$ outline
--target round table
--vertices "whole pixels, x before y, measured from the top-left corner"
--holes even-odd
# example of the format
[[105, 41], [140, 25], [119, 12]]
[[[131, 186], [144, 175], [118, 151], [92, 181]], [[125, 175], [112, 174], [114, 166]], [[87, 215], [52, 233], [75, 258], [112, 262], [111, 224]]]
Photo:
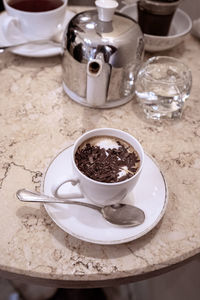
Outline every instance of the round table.
[[[21, 279], [27, 282], [43, 284], [60, 287], [93, 287], [108, 286], [142, 279], [165, 271], [190, 258], [199, 253], [200, 249], [200, 193], [199, 189], [200, 169], [200, 108], [199, 101], [200, 87], [199, 83], [200, 71], [200, 42], [189, 34], [183, 43], [171, 50], [158, 54], [173, 56], [180, 59], [188, 65], [192, 72], [193, 78], [193, 86], [181, 120], [156, 123], [146, 120], [142, 114], [135, 99], [120, 107], [109, 109], [94, 109], [81, 106], [70, 99], [64, 92], [62, 86], [62, 80], [61, 57], [36, 58], [19, 56], [6, 52], [0, 56], [0, 173], [0, 197], [1, 207], [0, 230], [1, 234], [0, 251], [0, 275], [12, 279]], [[39, 191], [45, 169], [58, 152], [72, 144], [84, 131], [100, 127], [111, 127], [121, 129], [135, 136], [141, 143], [145, 151], [155, 158], [167, 182], [169, 195], [167, 208], [163, 218], [155, 228], [147, 234], [134, 241], [118, 245], [100, 245], [84, 242], [68, 234], [59, 228], [48, 215], [42, 204], [29, 204], [19, 202], [16, 197], [16, 191], [21, 188]], [[146, 58], [153, 55], [147, 53]]]

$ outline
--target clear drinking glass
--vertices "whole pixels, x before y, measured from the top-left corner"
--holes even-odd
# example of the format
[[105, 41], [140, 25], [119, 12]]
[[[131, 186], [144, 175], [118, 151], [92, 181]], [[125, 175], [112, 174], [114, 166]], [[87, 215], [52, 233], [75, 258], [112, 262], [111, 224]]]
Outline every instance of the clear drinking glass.
[[185, 101], [189, 96], [192, 84], [192, 77], [191, 72], [185, 64], [179, 60], [172, 57], [162, 56], [156, 56], [158, 57], [153, 57], [146, 61], [141, 68], [138, 73], [135, 86], [135, 91], [137, 99], [143, 110], [147, 118], [152, 119], [159, 120], [163, 118], [168, 118], [173, 119], [180, 118], [182, 114], [184, 107]]

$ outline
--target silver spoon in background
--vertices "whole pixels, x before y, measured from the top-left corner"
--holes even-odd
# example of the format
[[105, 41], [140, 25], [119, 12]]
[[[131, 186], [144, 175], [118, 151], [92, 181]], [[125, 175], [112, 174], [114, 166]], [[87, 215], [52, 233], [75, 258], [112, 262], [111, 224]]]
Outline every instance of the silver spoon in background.
[[21, 46], [30, 45], [28, 46], [35, 45], [50, 45], [56, 47], [60, 47], [61, 49], [62, 45], [61, 42], [60, 42], [56, 39], [55, 39], [51, 38], [53, 39], [36, 40], [23, 42], [10, 45], [4, 46], [0, 46], [0, 53], [4, 53], [3, 52], [10, 49], [11, 50]]
[[101, 213], [106, 220], [110, 223], [126, 227], [132, 227], [137, 226], [143, 223], [145, 218], [145, 214], [141, 209], [131, 205], [119, 203], [119, 204], [108, 205], [103, 207], [99, 207], [93, 204], [77, 201], [69, 200], [62, 198], [49, 197], [49, 196], [29, 191], [25, 189], [22, 189], [17, 191], [16, 195], [19, 200], [25, 202], [30, 202], [53, 203], [58, 203], [84, 206], [89, 208], [94, 209]]
[[[71, 19], [76, 13], [68, 10], [67, 14], [68, 13], [69, 13], [68, 17], [65, 19], [63, 24], [59, 24], [55, 33], [51, 38], [47, 39], [32, 40], [20, 42], [16, 42], [15, 44], [5, 45], [7, 46], [0, 45], [0, 54], [7, 50], [11, 50], [16, 48], [19, 47], [28, 45], [29, 46], [33, 46], [37, 45], [41, 46], [44, 45], [45, 47], [48, 46], [56, 47], [60, 48], [60, 54], [62, 54], [62, 44], [63, 32], [66, 27], [68, 23]], [[21, 32], [17, 33], [20, 34], [20, 33]]]
[[[46, 46], [59, 47], [61, 51], [60, 51], [62, 54], [62, 41], [63, 29], [66, 24], [64, 22], [64, 24], [59, 26], [57, 29], [56, 33], [51, 37], [47, 39], [36, 39], [24, 41], [20, 42], [20, 41], [6, 46], [0, 45], [0, 54], [6, 51], [7, 50], [12, 50], [19, 47], [28, 45], [29, 46], [43, 46], [43, 44], [46, 48]], [[19, 32], [18, 35], [20, 34]]]

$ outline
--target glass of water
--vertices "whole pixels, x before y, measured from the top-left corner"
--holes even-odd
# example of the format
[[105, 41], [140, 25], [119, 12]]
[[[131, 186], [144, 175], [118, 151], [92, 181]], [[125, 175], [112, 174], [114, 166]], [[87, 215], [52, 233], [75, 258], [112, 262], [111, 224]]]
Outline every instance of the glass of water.
[[184, 107], [185, 101], [189, 96], [192, 84], [192, 77], [191, 72], [185, 64], [179, 60], [172, 57], [162, 56], [156, 56], [147, 60], [143, 65], [139, 71], [136, 79], [135, 90], [136, 95], [137, 99], [143, 110], [147, 118], [152, 119], [159, 120], [163, 118], [168, 118], [173, 119], [180, 118], [182, 114]]

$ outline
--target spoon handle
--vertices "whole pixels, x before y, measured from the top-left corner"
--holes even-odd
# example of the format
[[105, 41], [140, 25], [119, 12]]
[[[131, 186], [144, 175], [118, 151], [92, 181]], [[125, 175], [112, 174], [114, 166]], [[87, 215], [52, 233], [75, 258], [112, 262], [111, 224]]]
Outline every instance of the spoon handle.
[[77, 201], [70, 200], [62, 198], [58, 198], [52, 197], [34, 192], [29, 191], [25, 189], [21, 189], [16, 192], [16, 195], [19, 200], [25, 202], [29, 202], [48, 203], [54, 203], [69, 204], [85, 206], [86, 207], [100, 211], [101, 211], [101, 207], [88, 203]]
[[16, 44], [14, 44], [6, 46], [0, 46], [0, 53], [2, 53], [6, 50], [9, 49], [15, 49], [13, 48], [18, 47], [28, 45], [39, 45], [46, 44], [44, 45], [48, 44], [47, 45], [57, 46], [61, 47], [61, 43], [51, 40], [47, 40], [47, 39], [45, 40], [38, 40], [28, 41]]

